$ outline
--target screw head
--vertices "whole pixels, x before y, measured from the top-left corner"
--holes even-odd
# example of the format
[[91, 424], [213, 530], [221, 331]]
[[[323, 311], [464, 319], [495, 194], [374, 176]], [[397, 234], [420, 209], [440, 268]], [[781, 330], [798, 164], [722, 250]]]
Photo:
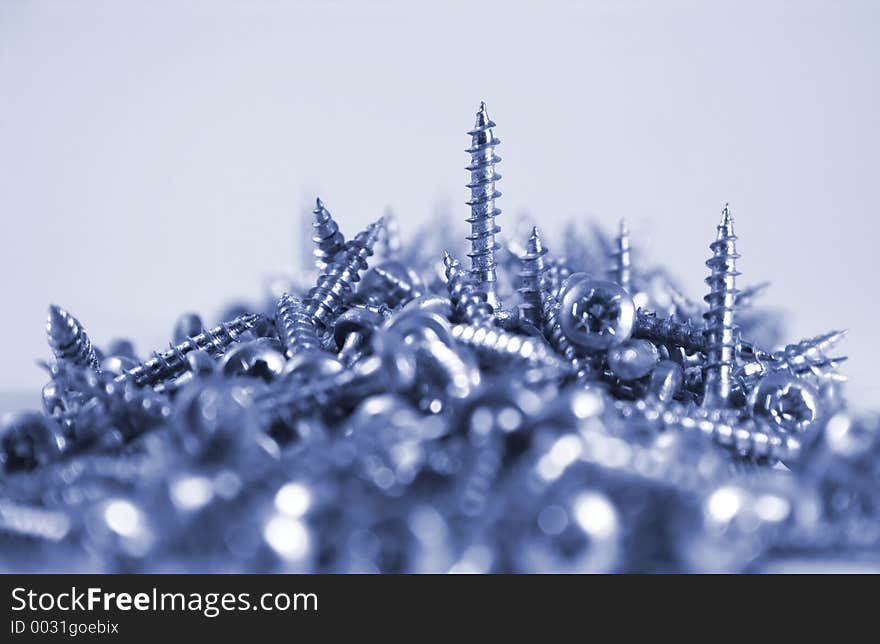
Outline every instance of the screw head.
[[37, 412], [25, 412], [4, 419], [0, 433], [0, 463], [7, 472], [33, 469], [38, 466], [54, 461], [61, 455], [66, 446], [66, 441], [59, 427], [52, 421], [47, 419]]
[[265, 338], [255, 340], [241, 344], [227, 353], [217, 367], [222, 374], [229, 376], [239, 376], [258, 377], [268, 382], [281, 375], [284, 371], [286, 364], [280, 343], [276, 340]]
[[775, 372], [764, 377], [751, 393], [749, 403], [753, 415], [766, 420], [781, 430], [792, 433], [804, 433], [816, 419], [819, 411], [819, 395], [815, 388], [805, 381], [785, 372]]
[[335, 340], [338, 347], [342, 347], [347, 337], [353, 333], [358, 333], [367, 338], [372, 335], [372, 332], [382, 324], [384, 319], [379, 313], [360, 307], [354, 307], [346, 311], [339, 316], [335, 322], [333, 331]]
[[615, 376], [625, 381], [637, 380], [649, 374], [657, 363], [659, 358], [658, 350], [652, 342], [642, 339], [631, 339], [609, 348], [607, 356], [608, 364]]
[[632, 333], [635, 321], [636, 311], [632, 298], [618, 285], [607, 281], [591, 279], [587, 274], [573, 274], [565, 284], [559, 312], [559, 323], [566, 338], [575, 345], [588, 350], [597, 351], [605, 350], [628, 339]]

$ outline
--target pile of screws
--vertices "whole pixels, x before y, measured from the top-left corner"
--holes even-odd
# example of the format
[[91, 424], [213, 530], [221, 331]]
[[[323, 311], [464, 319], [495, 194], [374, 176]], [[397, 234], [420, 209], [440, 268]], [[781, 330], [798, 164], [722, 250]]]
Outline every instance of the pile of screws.
[[763, 570], [786, 557], [867, 556], [880, 546], [880, 421], [847, 413], [838, 366], [843, 359], [828, 354], [843, 333], [828, 333], [771, 351], [779, 342], [779, 322], [754, 304], [766, 284], [738, 290], [733, 218], [725, 205], [710, 250], [705, 307], [687, 299], [666, 271], [633, 261], [628, 229], [611, 239], [601, 230], [567, 230], [561, 254], [550, 253], [537, 228], [529, 227], [499, 245], [494, 124], [482, 104], [470, 133], [469, 269], [456, 257], [459, 242], [437, 227], [405, 244], [389, 215], [347, 240], [320, 199], [313, 215], [314, 268], [272, 281], [265, 306], [232, 308], [215, 327], [191, 313], [179, 319], [170, 347], [143, 361], [126, 340], [98, 350], [78, 320], [56, 305], [49, 309], [50, 381], [43, 390], [44, 410], [7, 418], [0, 436], [0, 568], [7, 571], [206, 572], [535, 572]]

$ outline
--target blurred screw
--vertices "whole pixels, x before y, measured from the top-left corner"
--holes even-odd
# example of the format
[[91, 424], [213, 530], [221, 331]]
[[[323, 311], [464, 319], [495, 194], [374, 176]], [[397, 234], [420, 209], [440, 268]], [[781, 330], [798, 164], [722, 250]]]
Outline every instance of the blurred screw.
[[96, 371], [100, 371], [98, 360], [87, 333], [79, 321], [63, 309], [55, 305], [50, 305], [47, 326], [48, 341], [55, 357], [60, 362], [67, 362], [79, 366], [92, 368]]
[[44, 418], [39, 412], [26, 412], [4, 418], [0, 435], [0, 463], [7, 472], [32, 469], [57, 460], [66, 449], [67, 442], [59, 426], [51, 420]]
[[807, 430], [817, 418], [819, 404], [818, 392], [809, 383], [790, 374], [782, 372], [775, 372], [764, 377], [751, 392], [749, 403], [753, 415], [763, 418], [783, 431], [799, 434]]
[[658, 362], [659, 354], [654, 344], [647, 340], [631, 339], [611, 347], [608, 351], [607, 357], [608, 365], [614, 375], [624, 381], [631, 381], [639, 379], [649, 374]]
[[616, 248], [612, 255], [614, 263], [610, 271], [610, 280], [617, 283], [627, 292], [631, 292], [631, 256], [629, 232], [626, 225], [625, 220], [621, 219], [619, 229], [619, 233], [616, 240]]

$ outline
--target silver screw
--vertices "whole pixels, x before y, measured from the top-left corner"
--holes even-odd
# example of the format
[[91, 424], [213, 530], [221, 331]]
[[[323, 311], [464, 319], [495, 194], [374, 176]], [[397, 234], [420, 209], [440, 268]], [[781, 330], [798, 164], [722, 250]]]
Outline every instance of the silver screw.
[[100, 373], [100, 367], [95, 351], [85, 330], [79, 321], [62, 308], [56, 305], [50, 305], [49, 310], [47, 328], [48, 341], [55, 357], [59, 361], [83, 367], [89, 367]]
[[321, 199], [316, 197], [316, 204], [313, 211], [312, 236], [314, 247], [315, 266], [320, 271], [325, 271], [337, 254], [343, 250], [345, 243], [344, 236], [340, 231], [337, 224], [330, 213], [325, 207]]
[[266, 319], [257, 314], [247, 314], [202, 332], [176, 345], [172, 345], [168, 350], [161, 353], [154, 353], [152, 358], [127, 371], [115, 379], [119, 382], [129, 381], [139, 386], [152, 385], [177, 376], [188, 369], [186, 354], [195, 350], [204, 350], [214, 355], [222, 353], [243, 334]]
[[537, 227], [533, 227], [525, 249], [525, 253], [520, 257], [520, 285], [519, 292], [522, 300], [519, 306], [520, 316], [536, 327], [540, 328], [542, 324], [542, 297], [545, 268], [544, 256], [547, 254], [547, 250], [543, 245], [539, 231]]
[[619, 233], [616, 239], [616, 248], [612, 255], [614, 263], [610, 271], [610, 279], [618, 284], [627, 292], [632, 292], [631, 283], [631, 253], [629, 232], [625, 220], [621, 219], [619, 226]]
[[306, 310], [319, 328], [331, 328], [333, 320], [341, 313], [344, 306], [352, 296], [355, 283], [359, 281], [361, 273], [367, 270], [367, 260], [373, 253], [374, 246], [382, 230], [383, 220], [379, 219], [346, 243], [344, 249], [338, 254], [319, 278], [315, 287], [309, 292]]
[[350, 309], [338, 317], [334, 326], [334, 337], [339, 349], [338, 359], [345, 365], [349, 365], [361, 358], [374, 332], [390, 314], [390, 310], [386, 307], [371, 308], [359, 306]]
[[589, 279], [588, 275], [575, 273], [569, 278], [563, 287], [559, 313], [559, 322], [562, 330], [568, 340], [578, 346], [591, 351], [605, 351], [614, 345], [624, 341], [631, 336], [635, 322], [636, 311], [632, 298], [619, 286], [611, 282]]
[[733, 219], [726, 204], [717, 231], [716, 239], [710, 246], [714, 256], [706, 262], [711, 272], [706, 282], [711, 289], [705, 299], [710, 309], [704, 315], [706, 322], [706, 357], [703, 405], [707, 407], [728, 407], [734, 386], [733, 373], [736, 367], [735, 354], [737, 343], [737, 332], [734, 320], [736, 291], [735, 279], [738, 274], [736, 267], [737, 252], [735, 243], [737, 239], [733, 230]]
[[450, 301], [458, 318], [468, 324], [489, 325], [494, 324], [493, 306], [488, 303], [485, 292], [478, 288], [472, 280], [470, 275], [463, 270], [459, 261], [451, 256], [449, 252], [444, 252], [444, 264]]
[[275, 328], [280, 341], [288, 358], [305, 351], [320, 351], [321, 345], [314, 323], [306, 308], [305, 304], [299, 299], [285, 292], [278, 301], [275, 314]]
[[518, 335], [494, 328], [463, 324], [457, 324], [452, 326], [452, 335], [455, 340], [472, 349], [481, 357], [498, 366], [509, 361], [520, 362], [542, 367], [557, 375], [570, 373], [573, 368], [557, 357], [543, 340], [535, 337]]
[[496, 189], [495, 184], [501, 177], [495, 172], [495, 165], [501, 160], [493, 150], [501, 142], [494, 137], [492, 128], [496, 125], [488, 118], [485, 103], [481, 103], [474, 128], [467, 133], [471, 136], [471, 147], [466, 150], [471, 156], [471, 164], [466, 168], [472, 176], [468, 187], [471, 192], [471, 199], [467, 202], [471, 209], [471, 217], [467, 220], [471, 225], [471, 233], [467, 238], [471, 243], [471, 249], [468, 254], [472, 261], [471, 272], [479, 289], [485, 292], [489, 304], [496, 310], [502, 308], [497, 292], [496, 261], [495, 254], [498, 247], [495, 237], [500, 231], [494, 219], [501, 214], [501, 210], [495, 207], [495, 200], [502, 195]]

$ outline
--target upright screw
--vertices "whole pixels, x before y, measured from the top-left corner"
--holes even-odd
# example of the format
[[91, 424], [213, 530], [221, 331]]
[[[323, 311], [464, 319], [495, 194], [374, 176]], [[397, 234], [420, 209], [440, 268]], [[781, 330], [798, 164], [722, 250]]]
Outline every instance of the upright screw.
[[373, 253], [373, 249], [384, 224], [381, 218], [376, 222], [372, 223], [363, 231], [357, 234], [355, 238], [346, 243], [344, 248], [329, 265], [325, 271], [319, 278], [316, 285], [309, 293], [307, 311], [318, 327], [329, 328], [353, 293], [354, 284], [359, 281], [361, 272], [367, 270], [367, 260]]
[[520, 258], [520, 285], [519, 292], [522, 300], [519, 307], [521, 317], [540, 329], [542, 322], [542, 299], [544, 275], [546, 267], [544, 257], [547, 253], [547, 249], [543, 245], [538, 228], [533, 226], [524, 254]]
[[618, 284], [627, 292], [631, 292], [631, 256], [629, 232], [627, 228], [625, 220], [621, 219], [619, 227], [619, 233], [616, 239], [616, 248], [612, 255], [614, 263], [610, 271], [610, 279]]
[[319, 271], [324, 271], [332, 261], [337, 254], [343, 250], [345, 243], [344, 236], [339, 230], [338, 226], [330, 213], [325, 207], [321, 199], [316, 197], [316, 205], [313, 211], [313, 228], [312, 239], [314, 246], [315, 265]]
[[82, 367], [89, 367], [100, 373], [100, 367], [96, 354], [89, 338], [84, 328], [78, 320], [63, 309], [55, 305], [50, 305], [49, 310], [47, 328], [48, 341], [55, 357], [60, 362], [64, 362]]
[[559, 301], [547, 290], [542, 290], [542, 310], [543, 326], [542, 330], [551, 347], [577, 368], [581, 361], [576, 349], [569, 341], [562, 329], [558, 319], [559, 313]]
[[463, 270], [459, 261], [451, 256], [448, 252], [444, 252], [444, 264], [447, 281], [447, 287], [454, 312], [467, 324], [484, 325], [489, 325], [494, 323], [493, 307], [487, 302], [486, 293], [477, 287], [470, 275]]
[[736, 250], [733, 222], [729, 207], [725, 205], [717, 231], [716, 240], [710, 245], [713, 255], [706, 263], [710, 270], [710, 276], [705, 280], [711, 289], [705, 299], [710, 309], [703, 315], [706, 322], [706, 359], [704, 383], [705, 388], [703, 403], [706, 407], [727, 407], [733, 387], [733, 372], [736, 366], [735, 356], [737, 337], [734, 315], [736, 300], [735, 278], [739, 274], [736, 269], [736, 260], [739, 256]]
[[213, 355], [222, 353], [243, 334], [264, 319], [260, 314], [246, 314], [200, 333], [176, 345], [161, 353], [154, 353], [152, 358], [125, 372], [116, 379], [117, 382], [130, 381], [139, 386], [150, 385], [175, 377], [186, 371], [189, 365], [185, 354], [195, 350], [203, 350]]
[[304, 304], [299, 298], [284, 293], [279, 300], [276, 308], [275, 321], [276, 332], [287, 357], [290, 358], [299, 353], [309, 351], [320, 351], [321, 343], [311, 317], [308, 313]]
[[489, 118], [486, 110], [485, 103], [481, 103], [474, 128], [467, 133], [471, 136], [471, 147], [466, 150], [471, 156], [471, 163], [466, 169], [470, 172], [471, 180], [467, 186], [471, 192], [471, 198], [467, 203], [471, 208], [471, 217], [467, 220], [471, 225], [471, 233], [467, 238], [471, 243], [471, 249], [468, 254], [472, 261], [471, 272], [479, 288], [486, 293], [488, 303], [497, 311], [502, 307], [497, 294], [496, 262], [495, 253], [498, 248], [495, 237], [500, 231], [494, 219], [501, 214], [501, 210], [495, 207], [495, 200], [502, 195], [496, 189], [495, 184], [501, 177], [495, 172], [495, 164], [501, 160], [493, 150], [501, 142], [494, 137], [492, 128], [496, 125]]

